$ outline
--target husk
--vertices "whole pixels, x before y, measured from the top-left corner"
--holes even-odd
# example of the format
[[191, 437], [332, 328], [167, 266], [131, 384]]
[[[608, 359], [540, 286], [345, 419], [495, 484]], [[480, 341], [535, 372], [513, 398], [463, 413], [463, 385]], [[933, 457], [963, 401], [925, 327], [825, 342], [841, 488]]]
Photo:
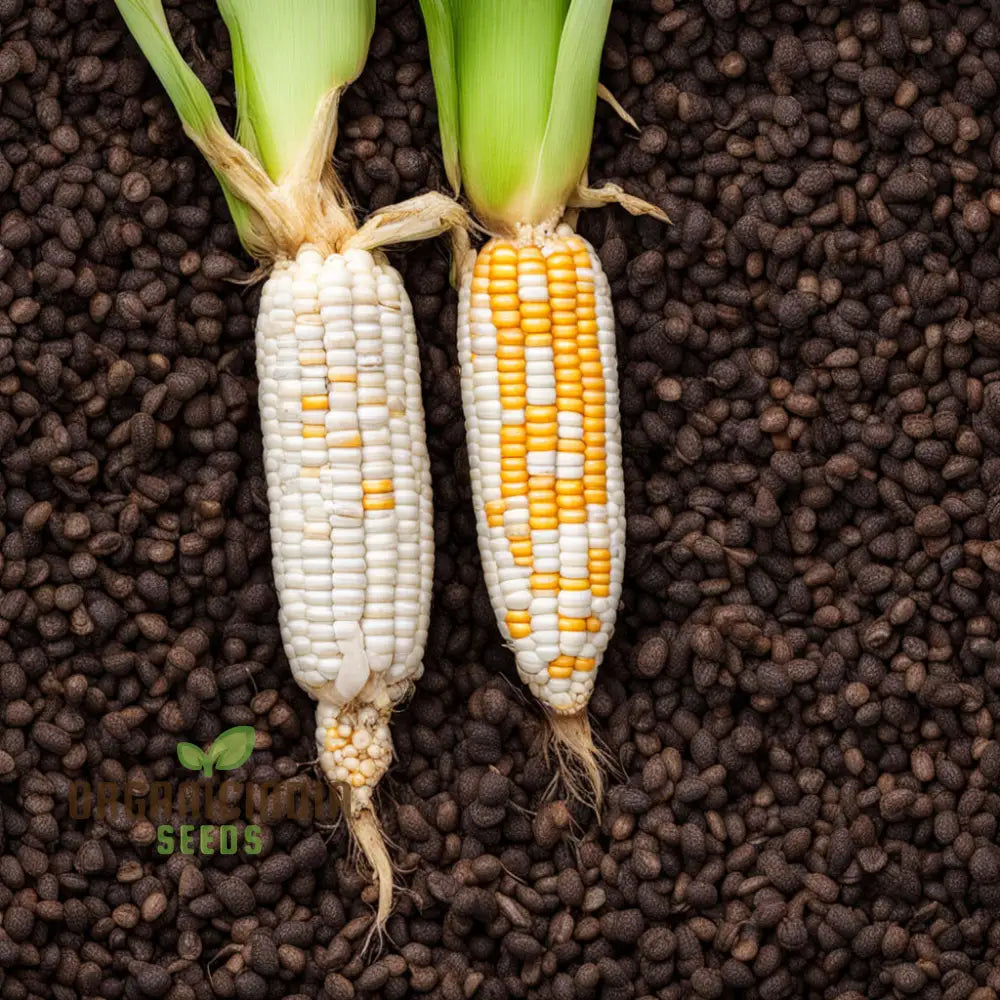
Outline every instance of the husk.
[[229, 32], [236, 97], [237, 120], [235, 138], [257, 159], [275, 182], [282, 182], [301, 159], [309, 138], [315, 108], [329, 91], [345, 87], [362, 73], [375, 23], [375, 0], [294, 0], [284, 4], [269, 0], [217, 0], [217, 6]]
[[598, 97], [609, 105], [622, 120], [638, 131], [639, 127], [636, 121], [625, 109], [610, 90], [603, 83], [599, 83], [597, 91]]
[[671, 223], [669, 216], [661, 209], [649, 202], [627, 193], [620, 187], [612, 183], [606, 183], [597, 188], [588, 186], [582, 180], [568, 203], [568, 207], [573, 209], [598, 208], [610, 204], [618, 204], [634, 216], [649, 215], [667, 224]]
[[473, 224], [467, 212], [455, 199], [436, 192], [430, 192], [382, 209], [372, 214], [358, 230], [345, 241], [345, 247], [372, 250], [387, 246], [433, 238], [444, 233], [450, 233], [456, 255], [462, 253], [468, 246], [468, 234]]
[[345, 192], [329, 161], [336, 133], [336, 115], [340, 92], [338, 88], [328, 93], [317, 108], [305, 153], [286, 179], [277, 184], [271, 180], [255, 158], [219, 125], [210, 127], [200, 134], [188, 131], [189, 136], [215, 170], [224, 177], [231, 190], [249, 208], [247, 222], [240, 235], [248, 251], [265, 266], [279, 259], [294, 257], [303, 244], [312, 244], [325, 254], [335, 251], [355, 231], [355, 220]]

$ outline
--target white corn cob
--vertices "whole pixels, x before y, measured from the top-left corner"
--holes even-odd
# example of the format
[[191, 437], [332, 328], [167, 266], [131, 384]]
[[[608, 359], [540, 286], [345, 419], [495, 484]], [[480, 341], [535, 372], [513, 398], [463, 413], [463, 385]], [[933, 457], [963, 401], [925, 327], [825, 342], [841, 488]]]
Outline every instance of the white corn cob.
[[559, 717], [584, 716], [596, 673], [612, 633], [621, 592], [624, 559], [625, 515], [619, 420], [614, 320], [608, 283], [593, 248], [565, 225], [552, 234], [536, 236], [526, 229], [518, 240], [490, 240], [463, 275], [459, 297], [458, 344], [474, 506], [485, 578], [502, 635], [514, 651], [520, 677]]
[[411, 307], [399, 275], [381, 255], [357, 248], [326, 256], [305, 245], [294, 259], [277, 263], [263, 288], [256, 336], [260, 405], [280, 627], [294, 679], [318, 700], [316, 733], [321, 767], [330, 780], [350, 783], [353, 813], [365, 809], [392, 756], [388, 715], [421, 675], [432, 588], [433, 538], [430, 474], [425, 440], [416, 334]]

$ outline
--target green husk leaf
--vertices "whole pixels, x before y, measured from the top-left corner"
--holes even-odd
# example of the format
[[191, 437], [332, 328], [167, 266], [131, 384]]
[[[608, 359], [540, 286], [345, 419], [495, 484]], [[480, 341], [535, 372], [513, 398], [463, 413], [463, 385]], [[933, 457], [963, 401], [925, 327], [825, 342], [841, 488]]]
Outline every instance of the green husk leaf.
[[545, 134], [565, 15], [569, 7], [569, 0], [453, 0], [458, 93], [460, 165], [465, 192], [477, 213], [486, 223], [511, 223], [533, 221], [534, 207], [528, 200], [535, 185], [535, 171]]
[[[213, 137], [225, 133], [211, 96], [178, 50], [171, 36], [161, 0], [116, 0], [116, 4], [127, 26], [164, 87], [187, 132], [203, 149], [211, 143]], [[223, 191], [241, 239], [245, 242], [250, 216], [249, 206], [233, 192], [221, 165], [210, 160]]]
[[522, 223], [537, 224], [558, 218], [582, 179], [589, 155], [598, 92], [600, 61], [613, 0], [421, 0], [427, 29], [438, 100], [446, 172], [455, 189], [462, 186], [477, 215], [489, 226], [508, 230]]
[[364, 66], [375, 22], [375, 0], [218, 0], [219, 9], [230, 33], [238, 106], [237, 139], [258, 158], [272, 180], [279, 181], [297, 162], [304, 149], [319, 102], [332, 90], [340, 90], [359, 76]]
[[537, 168], [528, 202], [532, 216], [524, 221], [539, 222], [556, 211], [561, 211], [586, 170], [592, 138], [602, 52], [613, 0], [572, 0], [563, 27], [545, 135], [538, 157]]
[[118, 8], [126, 24], [163, 85], [187, 130], [193, 136], [204, 139], [213, 125], [220, 125], [216, 109], [208, 92], [181, 55], [172, 39], [162, 4], [157, 0], [116, 0]]
[[453, 0], [420, 0], [427, 33], [435, 86], [443, 159], [446, 175], [456, 195], [461, 191], [461, 174], [459, 162], [459, 125], [457, 68], [455, 58], [455, 38]]

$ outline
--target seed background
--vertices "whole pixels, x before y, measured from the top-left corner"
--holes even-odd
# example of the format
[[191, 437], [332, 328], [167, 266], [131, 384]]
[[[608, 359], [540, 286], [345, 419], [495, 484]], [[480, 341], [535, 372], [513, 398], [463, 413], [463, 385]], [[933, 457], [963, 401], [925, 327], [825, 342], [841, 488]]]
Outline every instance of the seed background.
[[[499, 643], [478, 563], [463, 439], [447, 249], [441, 242], [393, 255], [408, 282], [420, 331], [438, 540], [434, 612], [423, 681], [393, 728], [399, 759], [380, 797], [405, 884], [383, 953], [363, 953], [371, 889], [345, 857], [345, 837], [285, 823], [270, 829], [261, 858], [156, 859], [152, 827], [123, 818], [92, 825], [68, 818], [68, 780], [180, 780], [176, 742], [208, 742], [230, 725], [256, 726], [259, 747], [240, 775], [258, 781], [309, 773], [312, 706], [293, 684], [279, 646], [269, 559], [251, 336], [258, 292], [227, 280], [248, 275], [221, 197], [109, 2], [0, 0], [0, 438], [4, 487], [0, 590], [0, 997], [239, 997], [526, 997], [995, 998], [1000, 905], [997, 618], [1000, 409], [1000, 176], [998, 19], [988, 4], [835, 5], [616, 3], [602, 79], [640, 123], [639, 136], [601, 106], [590, 173], [656, 200], [675, 220], [672, 229], [610, 209], [580, 217], [611, 278], [618, 318], [629, 542], [624, 608], [591, 705], [598, 727], [628, 777], [612, 781], [603, 822], [541, 799], [552, 773], [532, 751], [541, 727]], [[337, 159], [362, 212], [442, 182], [424, 37], [415, 4], [384, 2], [367, 71], [343, 100]], [[176, 37], [213, 93], [231, 100], [228, 45], [209, 3], [171, 9]]]

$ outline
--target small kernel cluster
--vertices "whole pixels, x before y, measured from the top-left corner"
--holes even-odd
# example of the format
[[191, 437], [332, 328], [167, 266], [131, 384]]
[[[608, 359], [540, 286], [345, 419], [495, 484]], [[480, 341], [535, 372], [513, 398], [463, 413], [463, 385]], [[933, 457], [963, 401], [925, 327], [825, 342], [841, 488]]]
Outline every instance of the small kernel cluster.
[[321, 700], [317, 708], [316, 731], [320, 768], [330, 781], [350, 785], [352, 810], [356, 811], [370, 802], [373, 789], [390, 765], [393, 753], [389, 723], [389, 709], [380, 710], [373, 706], [363, 706], [357, 709], [339, 707]]
[[618, 408], [614, 321], [608, 284], [592, 247], [565, 226], [554, 235], [522, 241], [492, 240], [481, 250], [462, 284], [459, 306], [459, 345], [470, 464], [485, 576], [502, 634], [515, 651], [519, 672], [534, 693], [558, 712], [575, 712], [587, 704], [597, 668], [612, 633], [620, 594], [624, 555], [624, 500]]
[[[303, 688], [335, 708], [349, 705], [366, 687], [403, 690], [421, 675], [432, 587], [433, 541], [431, 486], [425, 438], [416, 329], [401, 278], [382, 258], [359, 248], [326, 257], [307, 245], [294, 260], [278, 264], [263, 288], [257, 331], [258, 373], [275, 581], [279, 594], [279, 622], [293, 674]], [[367, 782], [385, 770], [391, 752], [387, 728], [384, 739], [364, 719], [356, 737], [371, 744], [360, 757], [328, 746], [329, 720], [320, 727], [320, 753], [342, 753], [338, 767], [349, 769], [346, 780]], [[342, 714], [335, 727], [338, 735], [352, 717]]]

